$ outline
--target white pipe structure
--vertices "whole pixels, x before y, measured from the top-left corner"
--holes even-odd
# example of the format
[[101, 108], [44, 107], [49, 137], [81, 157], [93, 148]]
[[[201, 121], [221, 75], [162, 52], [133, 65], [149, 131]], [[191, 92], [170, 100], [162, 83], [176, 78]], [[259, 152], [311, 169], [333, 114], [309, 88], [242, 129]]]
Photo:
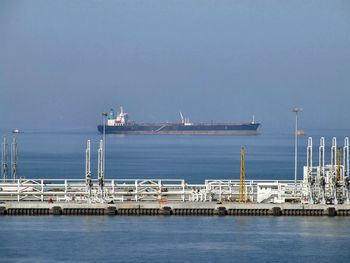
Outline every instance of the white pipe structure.
[[[102, 162], [103, 178], [104, 180], [105, 166], [105, 157], [106, 141], [106, 125], [108, 113], [107, 112], [103, 112], [102, 114], [103, 118], [103, 147], [102, 156], [103, 154]], [[123, 114], [123, 109], [121, 106], [121, 114]]]
[[14, 135], [13, 140], [11, 146], [11, 161], [12, 175], [12, 179], [17, 179], [17, 172], [18, 154], [18, 150], [16, 138]]
[[318, 193], [318, 202], [324, 204], [325, 202], [325, 141], [324, 137], [321, 137], [320, 141], [319, 154], [319, 168], [317, 173], [316, 182], [316, 186]]
[[331, 168], [330, 172], [328, 172], [326, 180], [326, 189], [325, 194], [326, 202], [335, 204], [339, 203], [336, 197], [337, 191], [337, 184], [336, 186], [337, 178], [337, 142], [336, 137], [332, 137], [331, 157]]
[[[194, 202], [216, 202], [220, 201], [231, 202], [238, 202], [240, 191], [240, 180], [207, 180], [203, 183], [192, 184], [180, 179], [106, 179], [104, 187], [104, 195], [101, 199], [97, 179], [92, 179], [94, 183], [91, 190], [91, 198], [86, 188], [86, 183], [84, 179], [18, 179], [16, 180], [0, 181], [0, 201], [30, 201], [47, 202], [51, 199], [55, 202], [88, 203], [125, 202], [135, 202], [152, 201], [157, 203], [161, 200], [168, 202], [174, 201], [179, 202], [193, 201]], [[246, 180], [245, 184], [247, 188], [247, 197], [251, 203], [283, 203], [289, 200], [294, 200], [293, 190], [294, 186], [294, 180]], [[297, 181], [298, 187], [302, 187], [302, 181]]]
[[312, 204], [314, 202], [313, 199], [313, 185], [312, 185], [314, 181], [312, 175], [313, 164], [312, 163], [312, 153], [313, 149], [311, 148], [313, 147], [312, 142], [312, 138], [310, 137], [309, 136], [308, 141], [307, 152], [306, 165], [304, 168], [304, 173], [303, 192], [304, 198], [305, 200], [309, 200]]
[[2, 149], [2, 160], [1, 164], [2, 168], [2, 179], [6, 181], [8, 178], [8, 146], [7, 142], [6, 137], [3, 138]]
[[311, 169], [313, 164], [312, 161], [312, 139], [310, 136], [308, 139], [307, 154], [307, 165], [309, 172], [310, 170]]
[[333, 137], [332, 140], [331, 155], [331, 164], [333, 169], [335, 168], [337, 161], [337, 144], [336, 137]]
[[338, 163], [339, 161], [337, 142], [336, 137], [332, 138], [331, 155], [331, 159], [329, 164], [325, 164], [325, 149], [324, 138], [322, 137], [320, 141], [319, 154], [319, 163], [317, 167], [312, 166], [312, 140], [309, 138], [307, 152], [307, 162], [304, 168], [303, 195], [303, 202], [311, 204], [332, 204], [336, 205], [341, 204], [350, 203], [349, 188], [349, 139], [345, 137], [343, 151], [344, 154], [343, 159], [343, 163]]
[[103, 165], [104, 163], [103, 144], [103, 140], [100, 140], [100, 142], [98, 152], [98, 179], [99, 191], [103, 197], [104, 178], [104, 169]]
[[349, 204], [350, 202], [350, 184], [349, 165], [349, 139], [347, 136], [344, 141], [343, 157], [344, 175], [344, 183], [347, 191], [346, 200], [347, 204]]
[[91, 176], [91, 153], [90, 140], [87, 141], [86, 153], [86, 157], [85, 174], [85, 179], [86, 187], [90, 198], [91, 194], [92, 183]]
[[344, 176], [347, 177], [349, 176], [349, 139], [347, 136], [344, 141], [343, 156], [344, 173]]
[[320, 141], [319, 152], [319, 170], [320, 176], [324, 176], [325, 157], [325, 141], [324, 137], [321, 137]]
[[297, 181], [297, 167], [298, 157], [297, 159], [298, 151], [297, 152], [298, 144], [298, 113], [302, 111], [302, 109], [297, 107], [296, 107], [292, 109], [292, 113], [293, 111], [295, 114], [295, 159], [294, 176], [294, 180], [295, 184], [294, 195], [296, 195]]

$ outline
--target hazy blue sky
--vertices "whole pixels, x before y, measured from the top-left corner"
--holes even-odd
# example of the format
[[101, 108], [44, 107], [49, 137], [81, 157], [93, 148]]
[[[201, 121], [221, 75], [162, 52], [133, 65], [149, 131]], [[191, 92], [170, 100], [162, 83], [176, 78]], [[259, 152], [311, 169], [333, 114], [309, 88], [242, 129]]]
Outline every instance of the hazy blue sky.
[[288, 1], [222, 0], [173, 0], [57, 1], [30, 1], [0, 0], [0, 129], [68, 129], [84, 128], [95, 130], [95, 126], [101, 119], [100, 112], [121, 105], [129, 112], [130, 118], [139, 121], [154, 121], [177, 120], [180, 109], [194, 121], [239, 121], [250, 120], [252, 114], [263, 123], [265, 130], [274, 129], [288, 130], [293, 128], [292, 106], [297, 105], [304, 108], [302, 115], [303, 128], [313, 127], [326, 128], [337, 127], [350, 128], [350, 0], [317, 1], [293, 0]]

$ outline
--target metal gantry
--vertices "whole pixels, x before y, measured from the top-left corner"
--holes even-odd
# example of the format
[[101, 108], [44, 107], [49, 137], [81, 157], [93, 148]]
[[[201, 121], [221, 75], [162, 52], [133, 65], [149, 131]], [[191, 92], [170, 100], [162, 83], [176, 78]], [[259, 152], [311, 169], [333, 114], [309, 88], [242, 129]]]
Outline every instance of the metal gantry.
[[86, 190], [88, 194], [88, 197], [91, 198], [91, 190], [93, 185], [92, 182], [91, 165], [91, 151], [90, 140], [88, 140], [87, 143], [86, 151], [85, 174], [85, 178]]
[[[86, 157], [85, 168], [85, 180], [73, 179], [18, 179], [14, 178], [0, 181], [0, 201], [55, 201], [99, 203], [112, 202], [120, 202], [129, 201], [133, 202], [148, 201], [178, 201], [183, 202], [187, 201], [202, 202], [212, 201], [223, 202], [239, 202], [241, 201], [255, 203], [283, 203], [289, 200], [293, 200], [300, 199], [302, 194], [302, 181], [298, 181], [296, 186], [295, 181], [249, 180], [245, 180], [244, 151], [242, 147], [241, 160], [241, 175], [240, 180], [206, 180], [201, 184], [187, 184], [185, 180], [173, 179], [112, 179], [106, 180], [104, 176], [104, 143], [102, 139], [99, 143], [97, 179], [92, 179], [91, 166], [91, 148], [90, 141], [87, 141], [85, 153]], [[4, 140], [3, 147], [3, 151], [6, 152], [6, 140]], [[3, 164], [7, 164], [5, 157], [8, 156], [3, 154]], [[13, 150], [18, 149], [14, 146], [16, 144], [15, 140], [13, 144]]]
[[[90, 203], [123, 202], [129, 201], [133, 202], [150, 201], [164, 202], [165, 201], [176, 201], [183, 202], [187, 201], [202, 202], [212, 201], [223, 202], [238, 202], [244, 200], [244, 202], [275, 203], [280, 203], [301, 198], [302, 181], [297, 183], [298, 187], [297, 196], [295, 196], [295, 182], [291, 181], [273, 181], [269, 180], [249, 181], [245, 180], [244, 151], [242, 147], [241, 160], [241, 175], [240, 180], [206, 180], [201, 184], [187, 184], [185, 180], [173, 179], [112, 179], [106, 180], [104, 176], [104, 144], [102, 139], [99, 143], [97, 179], [92, 179], [91, 166], [91, 145], [88, 139], [85, 152], [85, 180], [73, 179], [18, 179], [14, 178], [0, 181], [0, 201], [15, 201], [86, 202]], [[6, 139], [3, 144], [3, 151], [6, 151]], [[13, 151], [17, 149], [15, 140], [13, 143]]]
[[2, 151], [1, 168], [1, 175], [3, 180], [6, 181], [8, 178], [8, 144], [5, 136], [3, 139], [2, 147]]
[[[86, 180], [76, 179], [8, 179], [10, 180], [0, 182], [0, 201], [41, 201], [46, 202], [50, 200], [57, 202], [93, 202], [97, 203], [110, 202], [130, 202], [153, 201], [157, 202], [168, 201], [173, 201], [184, 202], [188, 201], [203, 202], [239, 202], [240, 196], [240, 180], [206, 180], [201, 184], [190, 184], [180, 179], [111, 179], [105, 180], [104, 189], [104, 198], [101, 197], [98, 181], [97, 179], [91, 179], [91, 184], [87, 188]], [[293, 195], [294, 185], [294, 180], [284, 181], [261, 180], [257, 181], [250, 180], [245, 182], [246, 190], [246, 198], [252, 203], [283, 203], [296, 197]], [[302, 180], [296, 184], [300, 190], [302, 186]], [[301, 190], [299, 192], [299, 199], [301, 196]]]
[[17, 177], [17, 173], [18, 153], [18, 148], [17, 143], [16, 136], [14, 136], [13, 139], [11, 146], [11, 165], [12, 179], [16, 179]]
[[[249, 203], [273, 203], [300, 202], [310, 204], [338, 204], [349, 203], [349, 139], [345, 137], [342, 157], [335, 137], [332, 140], [330, 164], [325, 165], [325, 141], [323, 137], [320, 139], [318, 167], [313, 165], [313, 145], [312, 138], [308, 139], [306, 166], [304, 166], [304, 180], [246, 180], [244, 174], [244, 151], [242, 147], [241, 160], [241, 173], [240, 180], [206, 180], [200, 184], [188, 184], [185, 180], [173, 179], [104, 179], [104, 144], [102, 139], [99, 144], [97, 180], [92, 178], [91, 167], [91, 143], [87, 140], [86, 153], [85, 179], [24, 179], [8, 178], [8, 152], [6, 138], [2, 145], [2, 170], [3, 178], [0, 182], [0, 201], [39, 201], [104, 203], [109, 202], [134, 202], [149, 201], [162, 202], [171, 201], [184, 202], [188, 201], [201, 202], [242, 202], [242, 198]], [[12, 152], [17, 154], [16, 140], [12, 144]], [[17, 167], [17, 155], [11, 159], [13, 171], [14, 163]], [[17, 172], [12, 172], [13, 176]]]
[[319, 161], [318, 166], [313, 166], [312, 159], [312, 138], [308, 138], [307, 155], [307, 163], [304, 167], [303, 192], [303, 196], [302, 200], [304, 203], [317, 204], [350, 204], [349, 187], [349, 139], [345, 137], [343, 149], [343, 163], [341, 163], [341, 148], [337, 148], [337, 141], [335, 137], [332, 138], [331, 155], [331, 161], [329, 165], [325, 165], [325, 141], [323, 137], [320, 139], [319, 154]]
[[98, 152], [98, 179], [99, 193], [102, 198], [104, 195], [104, 150], [103, 150], [104, 145], [103, 140], [100, 140], [100, 142]]

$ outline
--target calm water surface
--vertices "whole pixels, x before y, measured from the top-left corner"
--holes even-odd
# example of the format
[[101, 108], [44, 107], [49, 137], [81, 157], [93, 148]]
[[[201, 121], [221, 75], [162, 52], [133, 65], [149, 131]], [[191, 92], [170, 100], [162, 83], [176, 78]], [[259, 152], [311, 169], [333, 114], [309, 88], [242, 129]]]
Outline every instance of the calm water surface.
[[[294, 138], [289, 134], [284, 135], [278, 134], [265, 134], [258, 136], [248, 136], [244, 137], [226, 136], [135, 136], [107, 135], [106, 158], [106, 178], [168, 178], [185, 179], [190, 182], [199, 183], [206, 179], [239, 178], [240, 149], [243, 144], [246, 149], [246, 178], [251, 179], [294, 179]], [[19, 164], [19, 175], [29, 178], [84, 178], [84, 173], [86, 140], [90, 139], [92, 144], [92, 166], [93, 176], [97, 174], [97, 153], [98, 143], [101, 138], [99, 134], [93, 133], [28, 133], [20, 134], [18, 138], [20, 155]], [[332, 131], [310, 132], [309, 135], [314, 136], [315, 152], [321, 135], [326, 137], [326, 144], [331, 145], [331, 136], [338, 136], [339, 144], [343, 143], [344, 136], [350, 135], [350, 131]], [[300, 137], [299, 142], [299, 178], [302, 178], [302, 166], [305, 162], [307, 137]], [[326, 161], [330, 159], [330, 154], [326, 154]]]
[[0, 217], [0, 225], [1, 229], [0, 240], [1, 244], [0, 248], [1, 262], [139, 262], [269, 262], [348, 262], [350, 255], [349, 249], [350, 223], [349, 219], [320, 217], [316, 218], [296, 217], [282, 217], [278, 218], [268, 217], [106, 217], [54, 217]]
[[[350, 242], [350, 220], [346, 218], [308, 217], [112, 217], [105, 216], [68, 217], [38, 216], [40, 217], [0, 217], [0, 262], [197, 262], [348, 262], [350, 258], [349, 246]], [[195, 183], [202, 182], [206, 179], [239, 179], [239, 169], [240, 147], [245, 144], [247, 179], [294, 179], [293, 137], [289, 135], [265, 134], [258, 137], [202, 136], [107, 136], [106, 178], [179, 178]], [[84, 154], [86, 139], [92, 139], [93, 154], [93, 170], [96, 170], [97, 143], [101, 136], [95, 133], [25, 133], [18, 136], [20, 156], [19, 161], [19, 175], [28, 178], [84, 178]], [[348, 135], [347, 131], [322, 131], [309, 134], [314, 136], [316, 146], [321, 135], [325, 136], [328, 147], [332, 136], [337, 136], [342, 145], [343, 136]], [[303, 177], [301, 171], [305, 158], [306, 137], [301, 137], [299, 143], [299, 178]]]

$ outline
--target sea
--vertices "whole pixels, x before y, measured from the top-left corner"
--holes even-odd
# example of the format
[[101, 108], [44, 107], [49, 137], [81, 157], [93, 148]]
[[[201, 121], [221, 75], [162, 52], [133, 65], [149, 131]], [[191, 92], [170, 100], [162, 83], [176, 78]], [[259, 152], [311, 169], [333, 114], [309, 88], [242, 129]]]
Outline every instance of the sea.
[[[237, 217], [193, 216], [180, 217], [144, 216], [113, 217], [105, 216], [2, 216], [0, 220], [0, 262], [202, 262], [350, 262], [350, 219], [338, 217], [299, 217], [241, 216]], [[184, 179], [189, 183], [203, 183], [205, 179], [239, 179], [241, 146], [245, 146], [246, 172], [246, 179], [294, 180], [294, 138], [292, 133], [276, 132], [271, 133], [265, 132], [257, 136], [182, 136], [170, 135], [150, 136], [106, 135], [106, 178], [117, 179], [143, 179], [147, 178], [168, 179]], [[97, 173], [97, 150], [101, 135], [93, 131], [79, 132], [27, 132], [16, 135], [18, 144], [18, 176], [33, 179], [49, 178], [56, 179], [84, 178], [86, 140], [91, 140], [92, 148], [92, 164], [93, 178]], [[344, 136], [350, 136], [350, 130], [309, 130], [306, 136], [298, 137], [298, 179], [302, 179], [302, 170], [306, 160], [306, 149], [308, 136], [312, 136], [314, 145], [314, 163], [318, 163], [318, 149], [320, 137], [324, 135], [326, 142], [326, 162], [329, 162], [332, 136], [337, 136], [339, 146], [343, 146]], [[2, 133], [11, 142], [13, 134]]]

